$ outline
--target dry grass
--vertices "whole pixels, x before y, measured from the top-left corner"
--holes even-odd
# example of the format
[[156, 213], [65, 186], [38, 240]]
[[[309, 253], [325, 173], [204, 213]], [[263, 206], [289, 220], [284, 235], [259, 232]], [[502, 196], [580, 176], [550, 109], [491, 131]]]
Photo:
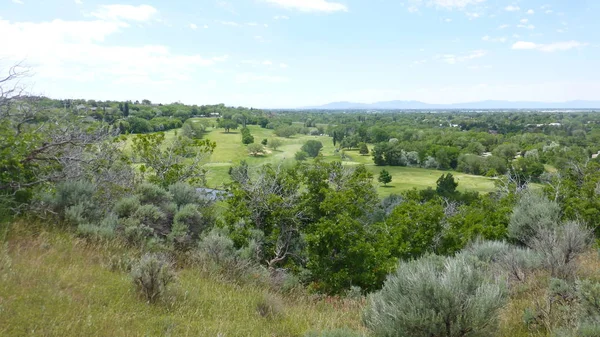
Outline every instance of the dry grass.
[[229, 336], [301, 336], [305, 331], [345, 327], [360, 329], [361, 304], [343, 305], [307, 296], [266, 295], [282, 299], [277, 309], [280, 314], [263, 317], [257, 312], [257, 304], [264, 300], [266, 291], [255, 286], [234, 285], [212, 278], [195, 269], [187, 268], [178, 271], [178, 281], [162, 302], [152, 305], [141, 300], [134, 288], [129, 274], [124, 271], [110, 271], [110, 257], [126, 254], [138, 256], [139, 252], [129, 250], [114, 242], [93, 244], [56, 230], [30, 230], [23, 224], [16, 224], [10, 231], [4, 249], [0, 249], [0, 293], [0, 336]]

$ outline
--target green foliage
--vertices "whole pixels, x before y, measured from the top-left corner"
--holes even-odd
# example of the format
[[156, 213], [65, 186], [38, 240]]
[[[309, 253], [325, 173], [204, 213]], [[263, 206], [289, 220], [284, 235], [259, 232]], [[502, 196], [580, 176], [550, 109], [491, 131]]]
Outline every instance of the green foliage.
[[269, 147], [275, 151], [284, 143], [282, 141], [276, 138], [274, 138], [269, 141]]
[[169, 258], [164, 255], [147, 253], [143, 255], [139, 261], [132, 266], [131, 276], [134, 283], [138, 290], [149, 303], [154, 303], [162, 298], [168, 289], [169, 285], [175, 281], [175, 275], [173, 265]]
[[392, 177], [388, 171], [384, 169], [380, 172], [380, 174], [377, 180], [381, 183], [382, 183], [387, 186], [387, 184], [391, 182], [392, 181]]
[[297, 133], [298, 133], [296, 128], [292, 126], [288, 126], [285, 125], [278, 127], [274, 130], [274, 134], [280, 137], [289, 138], [293, 136]]
[[345, 328], [343, 329], [324, 330], [319, 332], [312, 331], [305, 334], [304, 337], [363, 337], [365, 336], [361, 333], [357, 332], [350, 329]]
[[459, 257], [446, 259], [435, 256], [429, 256], [418, 260], [400, 263], [396, 272], [388, 277], [382, 290], [369, 296], [364, 315], [365, 324], [373, 331], [374, 336], [422, 337], [487, 336], [496, 335], [498, 321], [498, 311], [504, 304], [506, 296], [503, 285], [494, 281], [481, 269], [474, 266], [465, 259]]
[[362, 142], [358, 145], [359, 149], [359, 153], [362, 155], [367, 155], [369, 154], [369, 150], [367, 144], [363, 142]]
[[304, 161], [310, 156], [304, 151], [299, 151], [295, 153], [295, 159], [298, 161]]
[[143, 204], [147, 204], [160, 205], [166, 203], [171, 202], [173, 197], [169, 192], [159, 186], [152, 184], [146, 183], [142, 183], [136, 188], [136, 192], [138, 196], [139, 201]]
[[[172, 200], [179, 207], [189, 204], [199, 204], [200, 200], [198, 193], [194, 187], [186, 183], [182, 182], [178, 182], [168, 187], [168, 191], [172, 196]], [[167, 198], [164, 200], [159, 201], [161, 202], [167, 202], [171, 199], [165, 196]]]
[[148, 176], [149, 181], [165, 187], [180, 181], [198, 182], [203, 179], [205, 171], [202, 167], [202, 162], [206, 156], [210, 155], [215, 147], [215, 143], [208, 140], [191, 139], [181, 136], [177, 136], [171, 140], [167, 141], [164, 133], [159, 133], [144, 135], [138, 135], [132, 139], [132, 149], [133, 155], [141, 164], [140, 171]]
[[129, 196], [131, 197], [126, 197], [120, 200], [115, 204], [114, 209], [118, 217], [123, 218], [127, 218], [133, 215], [141, 205], [139, 198], [136, 196]]
[[538, 232], [543, 229], [551, 229], [556, 228], [560, 219], [560, 208], [557, 203], [549, 200], [537, 191], [527, 189], [521, 193], [520, 197], [517, 204], [513, 210], [508, 227], [508, 236], [514, 240], [524, 244], [529, 245], [530, 240], [535, 237]]
[[254, 138], [251, 134], [248, 128], [245, 127], [241, 129], [242, 138], [242, 142], [245, 146], [246, 145], [254, 143]]
[[197, 238], [210, 224], [208, 222], [198, 210], [196, 205], [190, 204], [186, 204], [179, 209], [175, 214], [173, 222], [174, 222], [174, 225], [183, 225], [186, 230], [193, 238]]
[[441, 176], [437, 181], [436, 193], [443, 197], [449, 198], [453, 198], [457, 194], [456, 188], [458, 187], [458, 183], [454, 179], [453, 175], [450, 173]]
[[301, 151], [306, 152], [309, 156], [314, 158], [318, 155], [323, 146], [321, 142], [316, 140], [309, 140], [301, 147]]
[[225, 130], [228, 134], [233, 128], [233, 130], [237, 129], [239, 125], [238, 122], [235, 121], [231, 119], [220, 119], [218, 123], [218, 127], [221, 128], [225, 129]]
[[263, 145], [255, 143], [254, 144], [250, 144], [247, 146], [247, 150], [249, 154], [253, 156], [257, 156], [261, 154], [264, 154], [265, 150], [263, 146]]
[[215, 264], [220, 265], [224, 264], [230, 261], [235, 257], [236, 251], [233, 242], [226, 233], [219, 229], [215, 228], [209, 232], [206, 236], [201, 239], [198, 246], [199, 250], [212, 260]]
[[262, 140], [261, 143], [263, 146], [267, 146], [268, 144], [268, 138], [267, 140], [266, 138]]

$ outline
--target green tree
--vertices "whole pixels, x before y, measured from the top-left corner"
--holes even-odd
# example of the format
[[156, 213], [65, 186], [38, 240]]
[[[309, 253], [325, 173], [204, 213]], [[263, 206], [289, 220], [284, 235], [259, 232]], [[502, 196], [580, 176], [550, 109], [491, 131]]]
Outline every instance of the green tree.
[[283, 143], [282, 141], [276, 138], [269, 140], [269, 145], [275, 152]]
[[384, 184], [385, 186], [392, 181], [392, 177], [388, 171], [384, 169], [380, 172], [378, 179], [379, 182]]
[[247, 145], [247, 149], [250, 155], [255, 156], [259, 155], [260, 154], [264, 154], [264, 149], [263, 145], [255, 143], [254, 143]]
[[218, 127], [221, 128], [225, 129], [225, 132], [228, 133], [233, 129], [233, 130], [237, 129], [239, 125], [238, 124], [237, 122], [231, 119], [220, 119], [218, 123]]
[[323, 146], [321, 142], [316, 140], [309, 140], [301, 147], [301, 151], [303, 151], [307, 153], [310, 157], [316, 157], [319, 153]]
[[304, 151], [297, 151], [295, 154], [295, 159], [298, 161], [304, 161], [310, 156]]
[[212, 152], [217, 144], [208, 140], [189, 139], [189, 138], [179, 135], [170, 140], [166, 140], [164, 132], [154, 133], [155, 134], [139, 135], [133, 138], [132, 151], [133, 159], [142, 165], [138, 168], [142, 174], [146, 175], [149, 181], [165, 187], [178, 182], [187, 182], [194, 183], [204, 180], [205, 171], [202, 167], [204, 161]]
[[363, 142], [359, 144], [359, 153], [362, 155], [367, 155], [369, 154], [369, 150], [367, 144]]
[[457, 192], [456, 190], [458, 183], [454, 179], [453, 175], [450, 173], [443, 175], [437, 180], [437, 185], [436, 190], [437, 194], [443, 197], [450, 198], [455, 197]]
[[244, 127], [241, 129], [242, 139], [242, 143], [245, 145], [254, 143], [254, 138], [251, 134], [248, 128]]
[[267, 140], [266, 138], [262, 140], [261, 143], [263, 146], [267, 146], [268, 144], [268, 138]]

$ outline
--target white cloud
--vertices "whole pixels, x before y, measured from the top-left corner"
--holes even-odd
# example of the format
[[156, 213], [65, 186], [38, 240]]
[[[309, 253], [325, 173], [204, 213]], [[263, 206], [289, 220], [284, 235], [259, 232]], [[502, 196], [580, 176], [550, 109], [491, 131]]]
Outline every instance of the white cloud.
[[527, 12], [528, 15], [532, 15], [536, 12], [532, 9], [529, 9]]
[[82, 0], [75, 0], [74, 2], [76, 3], [74, 4], [81, 5], [83, 4]]
[[490, 36], [487, 35], [483, 37], [482, 40], [485, 41], [489, 41], [490, 40]]
[[257, 26], [259, 25], [255, 22], [250, 22], [246, 24], [249, 26]]
[[481, 17], [481, 14], [479, 13], [473, 13], [467, 12], [466, 15], [471, 19], [475, 19]]
[[560, 33], [564, 33], [567, 31], [563, 29], [557, 29], [556, 32]]
[[448, 23], [453, 21], [451, 20], [453, 19], [448, 18], [447, 17], [444, 21]]
[[527, 19], [522, 19], [519, 21], [523, 24], [529, 23], [527, 22], [530, 20]]
[[545, 12], [546, 14], [550, 14], [553, 13], [553, 10], [546, 10]]
[[505, 29], [510, 27], [510, 25], [506, 24], [502, 24], [504, 25], [501, 25], [497, 28], [500, 29]]
[[335, 2], [331, 2], [324, 0], [263, 0], [269, 3], [285, 8], [298, 10], [306, 12], [327, 12], [348, 11], [347, 6], [343, 4]]
[[260, 35], [257, 35], [252, 37], [257, 41], [261, 43], [266, 43], [271, 41], [265, 39], [264, 37]]
[[223, 25], [231, 26], [235, 27], [239, 27], [242, 25], [236, 22], [230, 21], [215, 21]]
[[414, 13], [419, 11], [418, 7], [413, 5], [413, 6], [408, 7], [407, 9], [410, 13]]
[[[0, 19], [0, 30], [4, 35], [3, 42], [12, 47], [0, 50], [0, 57], [11, 61], [24, 59], [40, 79], [66, 79], [78, 82], [104, 80], [109, 82], [130, 83], [142, 81], [146, 83], [155, 82], [182, 81], [191, 78], [190, 74], [201, 68], [214, 65], [225, 60], [226, 56], [209, 58], [194, 54], [181, 54], [173, 52], [166, 46], [158, 45], [147, 45], [136, 47], [109, 45], [103, 42], [109, 37], [122, 32], [130, 26], [121, 22], [96, 20], [92, 21], [70, 21], [56, 20], [38, 23], [26, 22], [12, 22]], [[135, 57], [123, 57], [123, 55], [135, 55]]]
[[262, 62], [263, 65], [270, 66], [273, 64], [272, 61], [268, 60], [266, 60]]
[[546, 52], [565, 51], [570, 49], [583, 47], [589, 44], [576, 41], [559, 42], [547, 44], [538, 44], [531, 42], [519, 41], [512, 45], [512, 49], [517, 50], [536, 50]]
[[290, 67], [285, 63], [280, 63], [279, 67], [284, 69]]
[[203, 27], [204, 29], [208, 29], [209, 27], [206, 23]]
[[188, 26], [193, 30], [196, 30], [198, 28], [196, 24], [192, 23]]
[[288, 20], [289, 18], [288, 16], [282, 15], [276, 15], [278, 16], [274, 16], [274, 20]]
[[520, 7], [518, 6], [508, 5], [510, 6], [505, 7], [505, 11], [513, 12], [514, 11], [519, 11], [520, 9]]
[[429, 4], [435, 5], [433, 6], [449, 9], [458, 8], [462, 8], [466, 7], [470, 5], [473, 5], [484, 2], [486, 0], [431, 0]]
[[535, 26], [531, 24], [528, 25], [520, 24], [516, 26], [519, 28], [524, 28], [532, 30], [535, 29]]
[[16, 4], [22, 5], [25, 3], [21, 0], [12, 0], [12, 2]]
[[119, 4], [115, 5], [106, 5], [100, 6], [96, 12], [92, 12], [91, 15], [102, 20], [112, 20], [116, 21], [121, 20], [126, 20], [142, 22], [148, 21], [158, 13], [157, 9], [151, 6], [147, 5], [134, 6], [130, 5], [122, 5]]

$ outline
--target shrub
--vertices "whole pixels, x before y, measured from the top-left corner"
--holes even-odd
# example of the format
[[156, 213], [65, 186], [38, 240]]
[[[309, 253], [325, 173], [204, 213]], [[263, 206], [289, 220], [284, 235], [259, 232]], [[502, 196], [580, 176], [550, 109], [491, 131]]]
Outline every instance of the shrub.
[[303, 161], [307, 159], [308, 158], [308, 154], [306, 152], [302, 151], [299, 151], [295, 153], [295, 159], [299, 161]]
[[581, 311], [582, 318], [586, 321], [593, 321], [600, 324], [600, 283], [593, 282], [589, 280], [584, 280], [577, 283], [577, 291], [578, 297], [580, 301]]
[[178, 207], [189, 204], [193, 204], [198, 203], [199, 199], [198, 193], [194, 187], [186, 183], [178, 182], [168, 187], [168, 191], [172, 194], [172, 199]]
[[133, 215], [137, 210], [140, 206], [140, 202], [138, 196], [131, 196], [123, 198], [116, 203], [114, 207], [114, 211], [115, 211], [118, 217], [123, 218], [129, 217]]
[[156, 185], [148, 183], [145, 183], [138, 186], [137, 191], [139, 199], [142, 204], [151, 204], [158, 205], [172, 201], [172, 197], [167, 191]]
[[228, 261], [234, 258], [236, 253], [233, 242], [222, 230], [215, 228], [208, 233], [199, 243], [199, 250], [203, 253], [218, 265]]
[[552, 229], [557, 227], [560, 217], [560, 206], [555, 202], [549, 200], [544, 196], [538, 192], [527, 189], [521, 194], [520, 198], [511, 215], [508, 227], [508, 233], [509, 237], [523, 244], [530, 246], [530, 241], [541, 229]]
[[156, 230], [162, 229], [163, 224], [166, 219], [166, 215], [156, 206], [152, 205], [144, 205], [139, 207], [133, 215], [134, 218], [140, 221], [140, 223]]
[[85, 181], [65, 181], [56, 185], [56, 191], [53, 201], [53, 206], [61, 213], [65, 211], [68, 207], [83, 203], [91, 200], [97, 188], [92, 183]]
[[486, 336], [495, 335], [499, 309], [504, 305], [505, 293], [502, 285], [489, 279], [485, 271], [475, 267], [460, 257], [446, 259], [436, 256], [429, 256], [410, 262], [401, 262], [396, 272], [388, 277], [382, 289], [368, 297], [368, 304], [364, 312], [364, 322], [374, 332], [374, 336], [390, 336], [422, 337]]
[[134, 283], [142, 295], [151, 303], [153, 303], [160, 299], [165, 293], [169, 285], [175, 280], [175, 276], [173, 268], [173, 264], [165, 255], [153, 253], [147, 253], [132, 267], [131, 276]]
[[131, 244], [141, 244], [146, 242], [147, 238], [153, 236], [154, 231], [151, 227], [141, 224], [139, 220], [132, 218], [119, 219], [119, 224], [120, 228], [122, 228], [125, 239]]
[[204, 218], [201, 213], [197, 210], [197, 206], [190, 204], [188, 204], [179, 209], [179, 210], [174, 217], [174, 224], [183, 224], [188, 232], [191, 233], [192, 237], [197, 238], [199, 234], [203, 232], [206, 228], [207, 224]]
[[83, 223], [78, 225], [77, 230], [78, 234], [82, 236], [91, 238], [96, 239], [111, 239], [115, 238], [116, 234], [116, 229], [118, 225], [118, 219], [116, 215], [111, 213], [104, 218], [99, 225], [89, 224]]
[[534, 238], [530, 240], [532, 249], [540, 255], [543, 266], [548, 269], [553, 277], [567, 278], [575, 278], [576, 266], [575, 258], [584, 252], [589, 248], [592, 237], [592, 232], [578, 223], [571, 221], [553, 229], [548, 228], [540, 229], [536, 234]]

